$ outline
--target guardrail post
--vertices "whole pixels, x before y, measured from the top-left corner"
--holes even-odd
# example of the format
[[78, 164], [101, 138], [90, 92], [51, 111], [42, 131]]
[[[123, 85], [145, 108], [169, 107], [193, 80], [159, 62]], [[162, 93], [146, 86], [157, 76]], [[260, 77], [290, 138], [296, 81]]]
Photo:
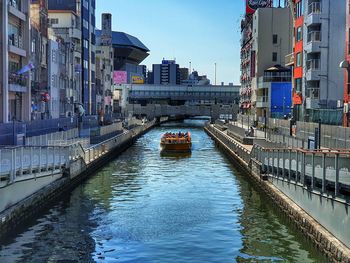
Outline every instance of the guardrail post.
[[305, 185], [305, 165], [306, 167], [305, 160], [305, 152], [302, 152], [301, 167], [301, 182], [303, 185], [304, 187]]
[[24, 149], [25, 148], [21, 147], [21, 161], [20, 174], [18, 175], [22, 176], [23, 174], [23, 166], [24, 162], [23, 164], [24, 154]]
[[312, 153], [312, 171], [311, 184], [311, 188], [313, 191], [314, 187], [315, 171], [315, 153]]
[[280, 154], [278, 149], [277, 152], [277, 177], [279, 177], [279, 170], [280, 170], [279, 168], [280, 164], [279, 166], [280, 162]]
[[285, 151], [283, 148], [282, 153], [282, 159], [283, 163], [282, 170], [283, 168], [282, 172], [283, 181], [285, 178]]
[[296, 150], [296, 175], [295, 182], [298, 183], [299, 181], [299, 157], [298, 150]]
[[292, 166], [291, 168], [292, 162], [292, 151], [293, 150], [289, 149], [289, 166], [288, 179], [289, 183], [291, 179], [291, 174]]
[[336, 174], [335, 179], [335, 196], [336, 198], [339, 194], [339, 154], [336, 153], [335, 156], [335, 170]]
[[12, 150], [11, 151], [11, 164], [12, 168], [10, 176], [10, 182], [13, 183], [14, 181], [16, 171], [15, 158], [15, 149], [14, 149]]
[[13, 177], [13, 181], [14, 183], [16, 179], [17, 169], [17, 150], [15, 147], [14, 152], [14, 166]]
[[325, 193], [326, 187], [326, 155], [327, 154], [323, 153], [322, 160], [322, 193]]
[[42, 159], [42, 147], [39, 147], [39, 171], [37, 172], [41, 173]]
[[46, 171], [50, 170], [49, 169], [49, 146], [47, 146], [46, 151]]

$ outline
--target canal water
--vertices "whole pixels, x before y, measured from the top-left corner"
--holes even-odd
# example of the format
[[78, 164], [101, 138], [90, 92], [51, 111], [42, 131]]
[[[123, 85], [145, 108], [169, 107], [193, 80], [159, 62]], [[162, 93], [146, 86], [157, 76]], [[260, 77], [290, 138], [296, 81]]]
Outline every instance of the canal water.
[[[237, 170], [220, 151], [202, 129], [203, 123], [198, 121], [186, 121], [182, 123], [174, 123], [155, 128], [138, 140], [136, 144], [102, 169], [62, 200], [56, 203], [49, 209], [19, 228], [5, 240], [1, 240], [0, 263], [13, 262], [137, 262], [146, 263], [157, 262], [161, 263], [244, 262], [327, 262], [324, 258], [310, 245], [267, 198], [252, 185], [245, 174]], [[190, 130], [193, 138], [193, 150], [190, 156], [160, 156], [159, 140], [162, 132]]]

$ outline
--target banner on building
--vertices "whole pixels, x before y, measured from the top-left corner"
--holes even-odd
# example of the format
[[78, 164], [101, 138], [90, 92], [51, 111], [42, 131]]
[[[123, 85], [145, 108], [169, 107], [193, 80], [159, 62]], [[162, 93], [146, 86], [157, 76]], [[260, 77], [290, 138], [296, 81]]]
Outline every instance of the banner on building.
[[254, 14], [257, 9], [260, 8], [272, 7], [273, 5], [273, 1], [271, 0], [246, 0], [246, 14]]
[[293, 95], [293, 105], [301, 105], [302, 103], [302, 95], [300, 93], [296, 92], [294, 92]]
[[143, 77], [139, 76], [134, 76], [136, 75], [132, 76], [131, 80], [132, 82], [132, 84], [144, 84], [144, 80]]
[[127, 84], [127, 72], [125, 71], [114, 71], [113, 76], [114, 84]]

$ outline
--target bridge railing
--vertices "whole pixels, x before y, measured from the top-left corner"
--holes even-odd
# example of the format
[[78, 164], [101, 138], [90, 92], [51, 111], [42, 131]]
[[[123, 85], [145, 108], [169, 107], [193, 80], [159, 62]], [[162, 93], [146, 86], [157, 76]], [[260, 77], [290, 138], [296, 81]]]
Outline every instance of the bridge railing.
[[350, 192], [350, 150], [346, 149], [318, 150], [315, 151], [292, 148], [264, 148], [258, 145], [254, 145], [252, 152], [252, 157], [259, 161], [262, 165], [264, 172], [273, 176], [284, 179], [303, 186], [311, 190], [317, 190], [323, 193], [331, 191], [336, 197], [342, 194]]

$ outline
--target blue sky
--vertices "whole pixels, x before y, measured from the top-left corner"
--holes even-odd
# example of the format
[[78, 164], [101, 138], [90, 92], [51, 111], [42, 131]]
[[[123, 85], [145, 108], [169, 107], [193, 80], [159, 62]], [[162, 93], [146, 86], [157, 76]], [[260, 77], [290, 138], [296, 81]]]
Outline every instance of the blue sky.
[[97, 22], [97, 27], [101, 28], [101, 14], [105, 12], [112, 13], [113, 25], [113, 30], [126, 32], [139, 38], [150, 50], [150, 55], [143, 63], [150, 67], [155, 63], [160, 63], [163, 57], [167, 59], [175, 59], [183, 67], [189, 67], [189, 61], [193, 62], [191, 66], [201, 74], [207, 74], [214, 84], [214, 63], [217, 62], [217, 83], [227, 82], [239, 83], [240, 48], [239, 44], [240, 38], [239, 27], [244, 8], [245, 1], [241, 0], [97, 0], [97, 8], [96, 12]]

